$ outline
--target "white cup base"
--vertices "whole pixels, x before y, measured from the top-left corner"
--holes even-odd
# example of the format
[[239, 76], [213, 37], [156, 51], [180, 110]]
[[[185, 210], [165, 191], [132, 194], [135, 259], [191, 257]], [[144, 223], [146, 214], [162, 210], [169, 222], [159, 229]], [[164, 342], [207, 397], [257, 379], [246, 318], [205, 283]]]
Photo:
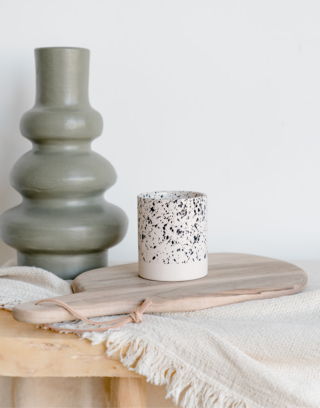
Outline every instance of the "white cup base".
[[139, 276], [146, 279], [158, 281], [185, 281], [199, 279], [205, 277], [208, 273], [208, 258], [200, 261], [190, 263], [174, 264], [152, 263], [141, 261], [139, 263]]

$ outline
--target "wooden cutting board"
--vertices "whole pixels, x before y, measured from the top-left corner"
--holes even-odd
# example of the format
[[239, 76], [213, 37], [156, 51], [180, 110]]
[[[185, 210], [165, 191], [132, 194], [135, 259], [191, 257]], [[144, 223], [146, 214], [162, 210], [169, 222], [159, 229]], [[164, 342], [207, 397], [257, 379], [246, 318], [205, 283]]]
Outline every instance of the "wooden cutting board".
[[[54, 298], [64, 301], [81, 314], [87, 317], [132, 313], [147, 297], [153, 302], [145, 313], [193, 311], [218, 306], [258, 299], [265, 299], [294, 294], [302, 290], [307, 284], [307, 274], [300, 268], [290, 263], [263, 257], [251, 255], [226, 253], [209, 254], [209, 262], [208, 275], [202, 279], [180, 282], [159, 282], [142, 279], [138, 275], [138, 263], [98, 269], [86, 272], [78, 276], [73, 282], [74, 294]], [[13, 315], [15, 319], [23, 322], [37, 324], [58, 322], [76, 319], [69, 312], [59, 306], [47, 303], [35, 305], [36, 301], [14, 306]]]

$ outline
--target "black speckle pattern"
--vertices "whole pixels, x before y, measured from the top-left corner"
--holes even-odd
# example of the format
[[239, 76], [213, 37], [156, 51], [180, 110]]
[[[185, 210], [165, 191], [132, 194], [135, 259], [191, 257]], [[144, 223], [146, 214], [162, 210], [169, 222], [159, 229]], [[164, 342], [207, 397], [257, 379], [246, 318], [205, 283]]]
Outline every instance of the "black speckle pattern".
[[207, 198], [205, 194], [192, 192], [178, 192], [157, 192], [140, 194], [138, 197], [138, 224], [139, 246], [139, 260], [150, 263], [175, 264], [181, 264], [202, 261], [207, 258]]

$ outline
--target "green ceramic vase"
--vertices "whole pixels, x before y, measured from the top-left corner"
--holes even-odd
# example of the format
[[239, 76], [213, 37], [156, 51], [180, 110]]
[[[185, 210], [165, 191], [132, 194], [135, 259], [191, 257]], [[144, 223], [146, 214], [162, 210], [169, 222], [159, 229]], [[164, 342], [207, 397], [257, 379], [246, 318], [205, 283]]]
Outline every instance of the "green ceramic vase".
[[107, 265], [107, 249], [119, 243], [126, 233], [128, 221], [124, 212], [119, 208], [105, 201], [103, 195], [106, 190], [116, 182], [116, 174], [114, 168], [106, 159], [91, 150], [91, 141], [102, 134], [103, 122], [101, 115], [90, 106], [88, 95], [89, 63], [90, 50], [78, 48], [54, 48], [35, 49], [36, 69], [36, 101], [34, 107], [23, 115], [20, 125], [21, 133], [33, 143], [32, 149], [19, 159], [13, 168], [10, 178], [11, 184], [23, 197], [22, 203], [4, 213], [0, 219], [0, 230], [2, 239], [9, 245], [17, 249], [18, 265], [35, 266], [48, 270], [65, 279], [72, 279], [82, 272]]

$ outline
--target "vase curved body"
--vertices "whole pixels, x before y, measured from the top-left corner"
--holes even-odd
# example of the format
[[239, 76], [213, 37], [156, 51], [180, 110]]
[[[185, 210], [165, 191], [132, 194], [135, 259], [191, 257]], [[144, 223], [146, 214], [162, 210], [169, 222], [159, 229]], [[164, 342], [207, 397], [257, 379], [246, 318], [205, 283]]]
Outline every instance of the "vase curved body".
[[105, 201], [102, 194], [116, 182], [116, 174], [111, 164], [104, 158], [90, 149], [91, 141], [102, 134], [103, 123], [101, 115], [90, 106], [88, 95], [89, 61], [90, 50], [78, 48], [41, 48], [35, 50], [36, 64], [36, 101], [34, 107], [23, 115], [20, 124], [21, 134], [33, 142], [33, 148], [18, 160], [12, 170], [10, 177], [11, 184], [23, 197], [22, 203], [4, 213], [0, 219], [1, 238], [9, 245], [17, 249], [19, 265], [36, 266], [48, 270], [65, 279], [70, 279], [87, 270], [107, 266], [107, 249], [119, 243], [126, 233], [128, 221], [124, 212], [119, 208]]

